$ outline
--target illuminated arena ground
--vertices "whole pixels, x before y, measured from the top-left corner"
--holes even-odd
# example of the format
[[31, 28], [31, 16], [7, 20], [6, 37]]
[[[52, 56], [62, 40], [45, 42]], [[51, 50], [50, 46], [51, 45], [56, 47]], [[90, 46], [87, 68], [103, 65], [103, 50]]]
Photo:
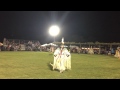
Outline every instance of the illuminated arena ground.
[[25, 51], [3, 51], [1, 52], [0, 53], [0, 79], [117, 79], [115, 78], [120, 79], [120, 59], [117, 58], [111, 55], [101, 55], [95, 54], [97, 55], [83, 54], [77, 54], [73, 53], [71, 54], [72, 56], [71, 61], [72, 59], [72, 70], [64, 71], [63, 73], [59, 73], [56, 69], [56, 71], [52, 71], [52, 67], [48, 64], [51, 62], [53, 62], [53, 54], [49, 52], [45, 52]]

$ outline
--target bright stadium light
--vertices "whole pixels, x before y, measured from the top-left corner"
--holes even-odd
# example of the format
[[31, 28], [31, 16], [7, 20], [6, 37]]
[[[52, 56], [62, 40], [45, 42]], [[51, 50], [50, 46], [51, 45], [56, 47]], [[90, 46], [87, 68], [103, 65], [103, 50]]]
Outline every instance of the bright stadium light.
[[60, 30], [58, 26], [51, 26], [49, 30], [50, 35], [53, 36], [54, 36], [54, 43], [55, 41], [55, 36], [57, 36], [59, 34]]

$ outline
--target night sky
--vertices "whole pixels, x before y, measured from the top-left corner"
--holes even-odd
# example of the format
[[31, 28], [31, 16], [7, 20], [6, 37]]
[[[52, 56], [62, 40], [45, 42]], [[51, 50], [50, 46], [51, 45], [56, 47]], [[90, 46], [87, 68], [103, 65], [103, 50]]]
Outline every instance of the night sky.
[[60, 32], [58, 36], [56, 36], [55, 41], [56, 41], [60, 42], [62, 37], [64, 37], [66, 43], [67, 42], [97, 42], [95, 41], [102, 42], [120, 42], [120, 11], [0, 11], [0, 42], [3, 42], [3, 38], [11, 39], [15, 39], [34, 40], [39, 40], [41, 44], [53, 42], [54, 40], [54, 38], [50, 35], [48, 31], [50, 26], [54, 25], [58, 25], [60, 28]]

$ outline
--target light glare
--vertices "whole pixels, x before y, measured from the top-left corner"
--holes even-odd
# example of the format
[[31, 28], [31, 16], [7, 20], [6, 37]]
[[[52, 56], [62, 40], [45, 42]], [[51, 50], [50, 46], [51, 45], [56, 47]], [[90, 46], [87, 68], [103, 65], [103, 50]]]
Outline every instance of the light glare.
[[54, 36], [58, 35], [60, 30], [58, 26], [51, 26], [49, 30], [50, 35]]

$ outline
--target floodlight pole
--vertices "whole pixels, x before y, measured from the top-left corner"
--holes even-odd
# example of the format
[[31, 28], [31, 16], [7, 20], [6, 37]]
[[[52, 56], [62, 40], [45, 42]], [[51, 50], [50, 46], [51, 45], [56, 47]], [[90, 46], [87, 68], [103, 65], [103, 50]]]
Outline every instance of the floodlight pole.
[[55, 41], [55, 35], [54, 37], [54, 43]]

